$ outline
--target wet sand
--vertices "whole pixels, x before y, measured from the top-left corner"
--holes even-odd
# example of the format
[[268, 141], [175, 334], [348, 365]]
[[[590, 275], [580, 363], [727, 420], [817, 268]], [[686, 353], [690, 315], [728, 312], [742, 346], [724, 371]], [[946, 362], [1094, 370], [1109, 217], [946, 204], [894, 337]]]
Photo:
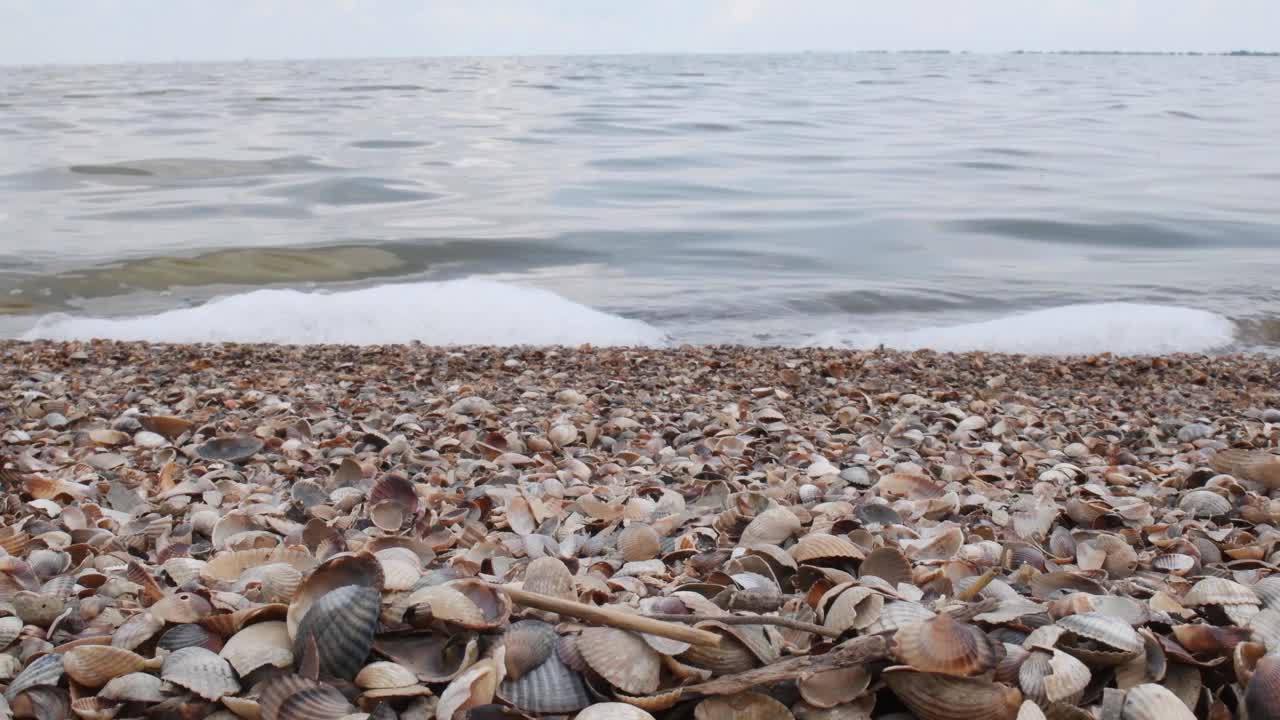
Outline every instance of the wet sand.
[[[724, 717], [750, 707], [765, 717], [878, 717], [907, 709], [924, 718], [948, 718], [969, 698], [968, 717], [1062, 712], [1120, 702], [1155, 707], [1175, 696], [1185, 713], [1234, 712], [1280, 674], [1261, 654], [1280, 650], [1280, 587], [1270, 583], [1280, 506], [1268, 496], [1280, 483], [1274, 450], [1280, 428], [1280, 360], [1261, 357], [1070, 358], [706, 347], [661, 350], [191, 345], [0, 342], [5, 499], [0, 614], [20, 617], [8, 639], [8, 703], [23, 713], [42, 703], [79, 702], [97, 679], [66, 670], [36, 681], [47, 653], [87, 662], [69, 643], [113, 642], [138, 654], [134, 671], [170, 682], [158, 697], [101, 701], [110, 710], [131, 712], [160, 705], [250, 713], [274, 696], [270, 720], [308, 717], [287, 700], [306, 690], [324, 695], [334, 718], [357, 712], [408, 719], [493, 703], [566, 718], [593, 703], [622, 700], [646, 706], [654, 717]], [[602, 636], [562, 615], [545, 653], [525, 646], [553, 626], [510, 622], [556, 618], [474, 595], [498, 584], [549, 594], [563, 568], [569, 600], [651, 615], [762, 615], [822, 625], [827, 635], [779, 626], [702, 622], [739, 655], [726, 659], [649, 635]], [[316, 616], [336, 624], [360, 602], [337, 608], [319, 602], [326, 592], [373, 587], [368, 642], [324, 636]], [[406, 642], [457, 637], [477, 641], [450, 668], [398, 651]], [[281, 623], [263, 642], [263, 667], [224, 652], [246, 628]], [[1047, 699], [1035, 678], [1050, 661], [1083, 673], [1078, 689]], [[444, 616], [440, 587], [467, 589], [480, 620]], [[389, 687], [361, 671], [376, 661], [397, 661], [410, 680]], [[165, 654], [188, 645], [222, 654], [193, 671]], [[940, 651], [952, 639], [978, 649], [961, 657]], [[616, 708], [597, 708], [582, 717], [623, 717]], [[818, 681], [824, 672], [849, 673], [832, 686]], [[624, 662], [605, 650], [636, 644]]]

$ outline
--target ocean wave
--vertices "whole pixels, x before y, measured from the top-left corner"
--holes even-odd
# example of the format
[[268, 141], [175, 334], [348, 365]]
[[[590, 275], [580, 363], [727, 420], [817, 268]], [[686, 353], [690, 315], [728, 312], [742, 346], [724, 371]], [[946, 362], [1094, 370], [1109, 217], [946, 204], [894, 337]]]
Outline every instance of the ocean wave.
[[928, 349], [947, 352], [983, 351], [1046, 355], [1070, 355], [1109, 352], [1122, 355], [1150, 355], [1183, 352], [1199, 353], [1225, 349], [1235, 343], [1235, 324], [1226, 317], [1207, 311], [1173, 306], [1126, 303], [1095, 303], [1070, 305], [1012, 315], [985, 321], [954, 325], [897, 330], [838, 329], [820, 333], [805, 344], [817, 347], [872, 348], [881, 346], [902, 350]]
[[386, 344], [416, 341], [437, 345], [662, 345], [664, 333], [646, 323], [614, 315], [570, 301], [549, 291], [476, 279], [384, 285], [358, 290], [328, 293], [276, 289], [255, 291], [216, 299], [202, 305], [143, 316], [119, 318], [98, 318], [57, 314], [46, 316], [22, 335], [23, 339], [79, 340], [92, 338], [183, 343], [216, 342], [257, 342], [291, 344]]

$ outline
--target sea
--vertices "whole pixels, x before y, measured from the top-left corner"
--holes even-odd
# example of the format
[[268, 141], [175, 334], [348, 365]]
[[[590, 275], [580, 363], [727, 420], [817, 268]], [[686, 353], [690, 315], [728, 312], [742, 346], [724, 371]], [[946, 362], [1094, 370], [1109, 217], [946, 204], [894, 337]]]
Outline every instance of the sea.
[[688, 343], [996, 351], [1042, 354], [1275, 352], [1280, 342], [1280, 59], [1263, 57], [992, 54], [813, 54], [454, 58], [74, 66], [0, 67], [0, 337], [188, 342], [675, 345]]

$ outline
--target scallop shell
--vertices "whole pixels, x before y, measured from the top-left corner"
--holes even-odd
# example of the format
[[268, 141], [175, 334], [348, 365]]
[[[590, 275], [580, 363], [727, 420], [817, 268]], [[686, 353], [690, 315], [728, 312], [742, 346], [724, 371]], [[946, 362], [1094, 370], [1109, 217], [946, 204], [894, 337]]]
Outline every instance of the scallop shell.
[[1013, 720], [1023, 701], [1022, 693], [1005, 685], [984, 680], [918, 672], [908, 668], [894, 667], [886, 670], [881, 676], [894, 694], [921, 720]]
[[421, 577], [421, 559], [416, 553], [409, 549], [396, 547], [378, 551], [375, 556], [382, 568], [386, 590], [408, 590], [414, 587]]
[[1208, 518], [1224, 516], [1231, 512], [1232, 506], [1228, 499], [1217, 493], [1207, 490], [1194, 490], [1183, 494], [1178, 503], [1179, 508], [1195, 518]]
[[873, 488], [879, 496], [892, 499], [897, 498], [904, 498], [908, 500], [924, 500], [942, 497], [945, 493], [944, 489], [925, 476], [906, 473], [891, 473], [881, 476]]
[[1261, 658], [1257, 663], [1244, 691], [1244, 706], [1247, 710], [1247, 717], [1254, 719], [1273, 717], [1276, 710], [1280, 705], [1280, 655], [1269, 654]]
[[240, 686], [228, 662], [212, 652], [203, 648], [189, 647], [177, 650], [165, 657], [161, 669], [161, 679], [185, 688], [210, 701], [215, 701], [224, 696], [239, 692]]
[[197, 624], [185, 623], [171, 626], [160, 637], [156, 644], [158, 648], [169, 651], [173, 651], [185, 647], [205, 647], [212, 650], [216, 650], [216, 646], [212, 647], [214, 639], [207, 629]]
[[222, 551], [202, 566], [200, 576], [206, 580], [227, 583], [237, 582], [246, 571], [276, 563], [284, 563], [302, 573], [308, 573], [316, 567], [317, 563], [314, 557], [303, 548], [274, 547], [261, 549], [234, 551]]
[[289, 695], [281, 702], [276, 711], [276, 720], [340, 720], [349, 716], [356, 710], [336, 688], [324, 686], [306, 688]]
[[296, 637], [299, 624], [306, 615], [312, 604], [322, 597], [343, 586], [357, 586], [372, 589], [379, 597], [384, 583], [381, 567], [373, 555], [365, 553], [355, 554], [343, 553], [332, 557], [319, 565], [305, 578], [288, 610], [287, 621], [291, 637]]
[[840, 632], [845, 632], [851, 629], [863, 629], [871, 625], [879, 616], [884, 604], [884, 597], [870, 589], [846, 583], [829, 590], [820, 602], [820, 607], [824, 608], [822, 615], [824, 626]]
[[18, 617], [14, 616], [0, 617], [0, 650], [8, 647], [19, 635], [24, 625], [23, 621]]
[[[198, 446], [193, 450], [199, 458], [210, 461], [237, 463], [247, 460], [259, 452], [264, 446], [263, 441], [255, 437], [242, 435], [215, 438]], [[157, 430], [151, 430], [163, 435], [164, 433]]]
[[1209, 460], [1211, 467], [1220, 472], [1263, 485], [1269, 489], [1280, 488], [1280, 458], [1265, 451], [1241, 449], [1227, 449], [1216, 452]]
[[405, 507], [395, 500], [389, 499], [369, 505], [368, 515], [374, 525], [387, 532], [394, 532], [400, 529], [404, 523], [406, 518]]
[[885, 604], [876, 620], [864, 629], [865, 634], [875, 634], [897, 630], [907, 625], [928, 620], [934, 617], [935, 613], [919, 603], [907, 601], [896, 601]]
[[157, 703], [166, 699], [165, 682], [156, 676], [141, 672], [135, 672], [112, 678], [98, 691], [97, 695], [106, 699], [127, 702], [148, 702]]
[[797, 680], [797, 688], [803, 700], [814, 707], [826, 709], [850, 702], [867, 692], [872, 677], [866, 666], [854, 666], [808, 673], [800, 676]]
[[455, 635], [451, 636], [424, 634], [403, 634], [399, 635], [383, 635], [375, 641], [375, 651], [380, 655], [407, 667], [415, 673], [421, 682], [440, 683], [449, 682], [477, 660], [479, 653], [478, 642], [474, 636]]
[[899, 549], [886, 547], [874, 550], [866, 556], [859, 569], [859, 577], [865, 577], [870, 576], [879, 577], [894, 586], [900, 583], [910, 583], [912, 578], [912, 564]]
[[762, 512], [753, 519], [743, 531], [739, 541], [739, 547], [751, 547], [757, 545], [781, 545], [801, 528], [800, 520], [795, 514], [786, 508], [780, 507], [773, 507]]
[[1078, 659], [1060, 650], [1034, 647], [1018, 670], [1018, 683], [1027, 698], [1043, 703], [1059, 703], [1075, 704], [1080, 700], [1092, 677], [1090, 670]]
[[658, 688], [661, 663], [661, 656], [651, 648], [636, 634], [612, 628], [589, 627], [584, 630], [578, 639], [577, 646], [587, 664], [611, 684], [624, 692], [637, 695], [654, 692]]
[[1067, 616], [1057, 621], [1056, 625], [1073, 634], [1102, 644], [1126, 654], [1137, 655], [1144, 651], [1143, 641], [1136, 631], [1123, 620], [1095, 612], [1091, 612]]
[[617, 536], [616, 544], [625, 562], [633, 562], [649, 560], [657, 557], [661, 551], [661, 540], [658, 534], [651, 526], [640, 523], [635, 523], [622, 530]]
[[126, 649], [132, 650], [153, 638], [164, 628], [166, 623], [148, 612], [141, 612], [130, 617], [121, 624], [113, 634], [112, 645]]
[[231, 590], [243, 593], [250, 585], [257, 584], [259, 601], [267, 603], [289, 602], [296, 593], [303, 579], [302, 573], [291, 565], [277, 562], [264, 565], [246, 570]]
[[243, 677], [264, 666], [289, 667], [295, 661], [286, 623], [282, 621], [269, 621], [255, 624], [244, 628], [229, 638], [219, 654]]
[[773, 662], [778, 653], [761, 626], [728, 626], [712, 621], [704, 621], [697, 624], [697, 628], [721, 635], [721, 641], [716, 647], [694, 645], [680, 655], [680, 659], [694, 667], [709, 670], [717, 676], [742, 672]]
[[574, 720], [655, 720], [653, 715], [642, 709], [624, 703], [608, 702], [589, 706], [576, 715]]
[[1191, 607], [1210, 605], [1236, 605], [1240, 604], [1261, 605], [1261, 599], [1252, 588], [1224, 578], [1216, 577], [1208, 577], [1199, 581], [1187, 592], [1182, 601], [1184, 605]]
[[538, 620], [522, 620], [511, 624], [504, 633], [503, 640], [505, 648], [506, 676], [508, 681], [518, 680], [527, 672], [539, 666], [554, 652], [558, 639], [554, 626]]
[[142, 428], [150, 432], [158, 434], [172, 441], [195, 428], [195, 423], [189, 420], [172, 416], [138, 415], [137, 418]]
[[221, 637], [228, 637], [234, 634], [244, 627], [255, 623], [276, 620], [286, 619], [289, 606], [282, 604], [269, 604], [246, 608], [229, 613], [215, 614], [202, 619], [199, 623], [204, 628]]
[[990, 638], [978, 627], [958, 622], [946, 613], [929, 620], [905, 626], [898, 630], [893, 643], [893, 654], [898, 661], [920, 671], [965, 677], [977, 675], [993, 669], [1004, 655], [1002, 644]]
[[544, 556], [532, 560], [526, 568], [522, 588], [527, 591], [562, 599], [577, 601], [578, 597], [575, 587], [573, 576], [562, 560], [551, 556]]
[[11, 702], [21, 693], [29, 689], [44, 686], [56, 686], [64, 675], [63, 660], [62, 655], [50, 654], [38, 657], [33, 660], [13, 679], [4, 692], [4, 697]]
[[83, 720], [112, 720], [119, 710], [115, 702], [99, 697], [89, 696], [91, 697], [82, 697], [72, 701], [70, 705], [71, 711], [79, 718]]
[[132, 651], [106, 645], [89, 645], [72, 649], [63, 656], [63, 665], [65, 673], [78, 683], [87, 687], [98, 688], [104, 685], [113, 678], [139, 671], [147, 667], [147, 660]]
[[810, 533], [801, 538], [789, 550], [790, 555], [796, 563], [808, 563], [825, 560], [858, 560], [864, 557], [863, 552], [851, 542], [845, 538], [825, 533]]
[[324, 595], [312, 604], [298, 627], [293, 646], [293, 657], [301, 659], [306, 642], [313, 639], [319, 655], [320, 672], [326, 676], [350, 680], [363, 667], [372, 647], [380, 609], [380, 592], [371, 586], [345, 585]]
[[368, 664], [358, 672], [353, 681], [357, 687], [366, 690], [372, 690], [409, 687], [417, 684], [418, 680], [416, 675], [409, 669], [395, 662], [381, 661]]
[[787, 706], [766, 695], [750, 692], [743, 692], [732, 695], [712, 697], [703, 700], [694, 708], [694, 720], [795, 720]]
[[[508, 677], [499, 685], [497, 695], [518, 709], [533, 714], [555, 714], [573, 712], [588, 706], [592, 700], [591, 695], [579, 674], [568, 667], [561, 661], [557, 654], [553, 652], [541, 663], [516, 678]], [[509, 667], [511, 661], [508, 655], [507, 662]]]
[[1195, 720], [1195, 716], [1179, 697], [1166, 688], [1156, 684], [1142, 684], [1127, 691], [1121, 713], [1121, 720]]

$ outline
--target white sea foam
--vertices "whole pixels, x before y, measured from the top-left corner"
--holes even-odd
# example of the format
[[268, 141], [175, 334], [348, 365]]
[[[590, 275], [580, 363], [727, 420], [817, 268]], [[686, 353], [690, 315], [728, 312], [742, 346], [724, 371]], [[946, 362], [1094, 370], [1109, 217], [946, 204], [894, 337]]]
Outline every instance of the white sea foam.
[[982, 322], [911, 329], [870, 331], [851, 329], [826, 331], [816, 336], [806, 344], [821, 347], [874, 348], [880, 346], [903, 350], [930, 349], [949, 352], [982, 351], [1050, 355], [1085, 354], [1108, 352], [1124, 355], [1149, 355], [1182, 352], [1205, 352], [1225, 348], [1234, 342], [1234, 324], [1227, 318], [1207, 311], [1171, 306], [1124, 303], [1100, 303], [1071, 305], [1007, 316]]
[[501, 345], [661, 345], [664, 333], [649, 324], [593, 309], [544, 290], [475, 279], [388, 285], [350, 291], [327, 293], [286, 290], [260, 290], [214, 300], [202, 305], [144, 316], [120, 318], [95, 318], [60, 314], [47, 316], [22, 336], [26, 339], [106, 339], [188, 343], [199, 342], [261, 342], [295, 344], [384, 344], [417, 341], [438, 345], [496, 344]]

